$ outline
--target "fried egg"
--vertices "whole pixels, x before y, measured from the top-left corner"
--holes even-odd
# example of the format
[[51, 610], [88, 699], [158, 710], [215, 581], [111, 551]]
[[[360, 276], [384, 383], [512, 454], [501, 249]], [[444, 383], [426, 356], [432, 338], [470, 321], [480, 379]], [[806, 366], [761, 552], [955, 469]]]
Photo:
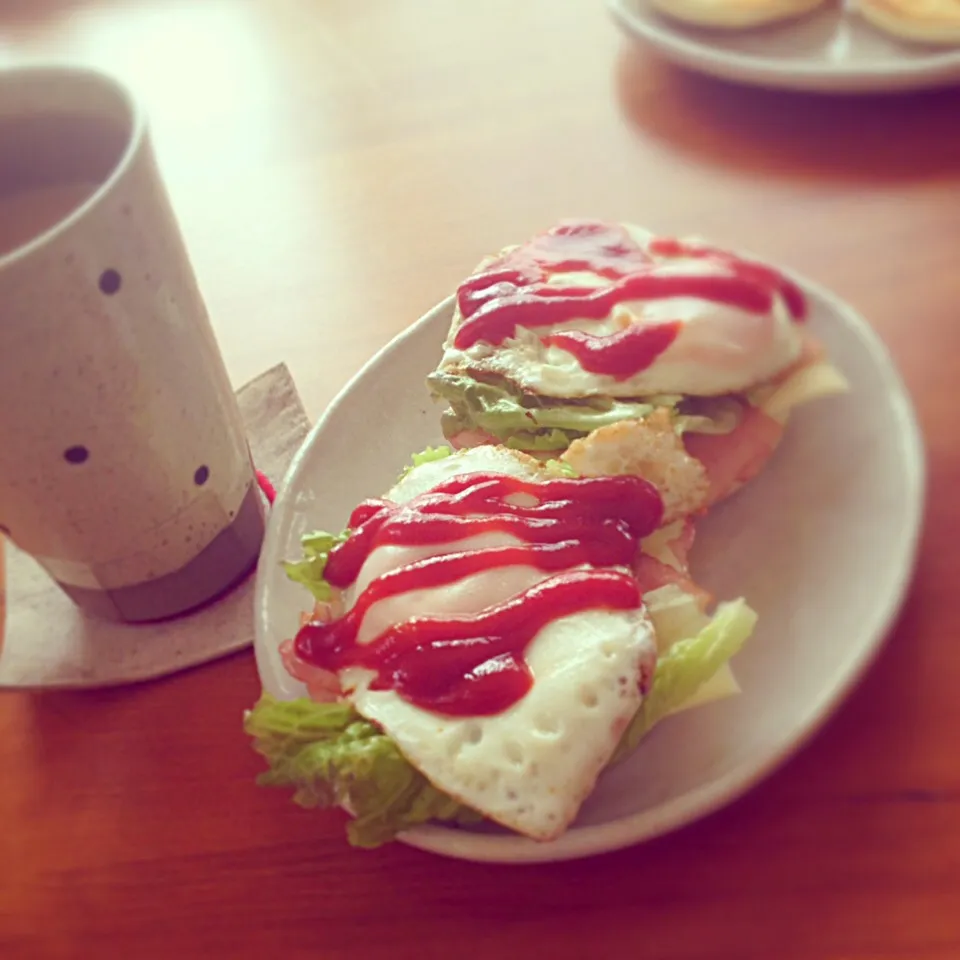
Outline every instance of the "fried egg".
[[[655, 631], [643, 606], [624, 612], [589, 610], [553, 620], [536, 635], [524, 655], [535, 679], [530, 690], [510, 708], [495, 716], [449, 717], [421, 709], [390, 690], [370, 690], [371, 674], [355, 668], [342, 672], [340, 682], [358, 711], [386, 731], [407, 759], [439, 789], [500, 824], [536, 840], [547, 841], [560, 835], [575, 817], [642, 701], [641, 681], [652, 676], [656, 658]], [[475, 615], [552, 575], [529, 565], [484, 571], [442, 588], [422, 589], [383, 599], [370, 607], [357, 640], [369, 643], [384, 627], [419, 616]], [[537, 479], [545, 469], [533, 458], [498, 447], [478, 447], [414, 468], [386, 496], [402, 504], [455, 475], [483, 471]], [[464, 540], [417, 547], [382, 545], [373, 550], [345, 598], [348, 608], [373, 578], [431, 555], [521, 542], [506, 533], [490, 532]]]
[[[714, 396], [743, 391], [765, 382], [791, 366], [801, 355], [804, 341], [802, 325], [796, 322], [782, 296], [773, 294], [769, 311], [758, 313], [692, 296], [618, 302], [601, 320], [575, 317], [551, 326], [517, 327], [514, 335], [497, 344], [480, 340], [462, 350], [455, 345], [456, 332], [465, 320], [456, 308], [439, 367], [440, 372], [478, 377], [488, 374], [504, 377], [523, 390], [550, 397], [571, 399], [598, 396], [633, 398], [667, 394]], [[650, 325], [680, 323], [676, 338], [648, 367], [624, 379], [585, 370], [571, 352], [546, 342], [552, 333], [578, 330], [598, 337], [618, 333], [633, 324]], [[653, 270], [659, 275], [724, 275], [729, 269], [720, 258], [682, 255], [664, 256], [649, 248], [654, 235], [638, 226], [621, 225], [654, 262]], [[551, 271], [547, 283], [601, 289], [615, 282], [589, 270], [566, 271]], [[474, 271], [479, 272], [491, 262], [487, 260]]]

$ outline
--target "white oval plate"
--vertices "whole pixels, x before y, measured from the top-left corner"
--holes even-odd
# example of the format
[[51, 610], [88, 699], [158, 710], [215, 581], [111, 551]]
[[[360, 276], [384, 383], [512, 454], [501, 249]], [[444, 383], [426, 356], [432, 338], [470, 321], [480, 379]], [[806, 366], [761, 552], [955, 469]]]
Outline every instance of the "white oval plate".
[[[799, 409], [778, 452], [763, 475], [702, 522], [693, 555], [695, 575], [721, 599], [745, 595], [759, 613], [758, 630], [734, 663], [743, 694], [669, 719], [655, 729], [632, 757], [602, 777], [571, 829], [556, 841], [542, 845], [492, 826], [469, 830], [430, 825], [407, 832], [401, 840], [424, 850], [477, 861], [526, 862], [572, 859], [630, 845], [686, 824], [735, 799], [794, 751], [838, 704], [874, 656], [901, 603], [911, 574], [922, 513], [924, 477], [922, 444], [909, 399], [886, 350], [867, 324], [850, 308], [825, 291], [798, 278], [811, 299], [811, 326], [851, 381], [852, 394]], [[299, 537], [309, 529], [341, 530], [359, 500], [385, 492], [414, 452], [442, 442], [438, 414], [423, 381], [436, 364], [451, 317], [450, 297], [386, 346], [335, 399], [296, 455], [273, 508], [257, 578], [256, 660], [264, 688], [279, 699], [298, 698], [305, 690], [282, 669], [277, 646], [297, 629], [301, 609], [311, 606], [306, 591], [285, 579], [279, 561], [300, 556]]]
[[647, 0], [607, 0], [614, 19], [628, 33], [678, 65], [719, 78], [761, 87], [814, 91], [824, 93], [880, 93], [946, 86], [960, 82], [960, 49], [947, 49], [900, 41], [879, 31], [849, 7], [835, 3], [802, 17], [761, 28], [737, 31], [699, 29], [676, 22], [657, 13]]

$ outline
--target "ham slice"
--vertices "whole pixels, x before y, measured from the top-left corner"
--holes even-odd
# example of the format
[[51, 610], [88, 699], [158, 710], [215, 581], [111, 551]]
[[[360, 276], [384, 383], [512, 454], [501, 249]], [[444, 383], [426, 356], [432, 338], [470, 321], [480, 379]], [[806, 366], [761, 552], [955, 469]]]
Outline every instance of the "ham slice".
[[456, 450], [467, 449], [483, 445], [497, 445], [499, 442], [497, 438], [488, 433], [479, 429], [473, 430], [463, 430], [447, 438], [452, 448]]
[[[335, 702], [341, 698], [341, 686], [336, 674], [314, 665], [304, 662], [297, 654], [293, 640], [288, 639], [280, 644], [279, 653], [284, 667], [291, 676], [306, 686], [308, 695], [313, 701], [323, 703]], [[342, 605], [338, 597], [331, 602], [317, 602], [311, 614], [301, 614], [301, 626], [308, 622], [322, 622], [327, 623], [343, 615]]]
[[337, 675], [321, 668], [307, 663], [300, 659], [295, 650], [293, 641], [288, 639], [281, 643], [279, 651], [284, 668], [294, 678], [306, 686], [308, 695], [314, 702], [325, 703], [336, 702], [341, 696], [341, 687]]
[[782, 436], [785, 427], [758, 408], [744, 402], [741, 422], [731, 433], [723, 434], [688, 433], [684, 437], [686, 451], [704, 465], [710, 485], [709, 503], [714, 503], [733, 493], [742, 485], [758, 475], [774, 452]]
[[[840, 373], [833, 368], [822, 372], [819, 381], [809, 382], [810, 374], [826, 364], [826, 350], [821, 342], [808, 333], [804, 337], [802, 351], [795, 363], [772, 379], [767, 386], [765, 405], [769, 404], [770, 414], [745, 400], [741, 401], [742, 417], [740, 424], [731, 433], [719, 435], [690, 432], [684, 436], [685, 450], [704, 465], [710, 485], [709, 505], [730, 495], [761, 472], [782, 438], [787, 412], [795, 403], [846, 391], [846, 382]], [[790, 383], [800, 383], [805, 375], [809, 377], [804, 390], [794, 393], [786, 405], [771, 402], [778, 389], [790, 390]], [[778, 405], [782, 409], [778, 420], [770, 415]]]

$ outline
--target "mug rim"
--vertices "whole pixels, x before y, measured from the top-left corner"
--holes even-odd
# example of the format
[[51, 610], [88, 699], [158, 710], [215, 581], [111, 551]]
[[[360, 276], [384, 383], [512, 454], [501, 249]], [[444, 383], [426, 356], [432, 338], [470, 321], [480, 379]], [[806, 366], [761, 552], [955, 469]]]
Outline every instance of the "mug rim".
[[89, 196], [58, 221], [9, 252], [0, 255], [0, 271], [22, 261], [57, 239], [85, 217], [111, 192], [130, 167], [142, 144], [146, 128], [145, 115], [141, 104], [130, 88], [113, 73], [87, 65], [64, 63], [22, 63], [0, 68], [0, 100], [4, 85], [23, 80], [51, 79], [91, 81], [115, 95], [128, 114], [129, 126], [124, 147], [109, 173]]

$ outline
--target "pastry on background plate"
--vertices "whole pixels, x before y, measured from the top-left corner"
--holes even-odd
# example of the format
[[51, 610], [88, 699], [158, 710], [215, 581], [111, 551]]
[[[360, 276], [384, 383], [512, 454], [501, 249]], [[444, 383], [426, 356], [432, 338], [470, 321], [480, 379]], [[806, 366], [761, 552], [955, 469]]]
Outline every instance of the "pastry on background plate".
[[731, 30], [737, 30], [766, 25], [803, 16], [824, 5], [827, 0], [650, 0], [651, 6], [665, 16], [698, 27]]
[[[468, 825], [486, 819], [539, 842], [554, 840], [567, 830], [604, 769], [633, 751], [652, 726], [671, 713], [739, 692], [728, 663], [753, 631], [757, 616], [742, 598], [706, 611], [709, 599], [689, 578], [686, 556], [694, 531], [685, 517], [664, 524], [664, 502], [658, 487], [638, 476], [581, 477], [569, 466], [490, 444], [456, 452], [443, 448], [423, 452], [384, 497], [359, 504], [342, 534], [312, 533], [303, 538], [304, 559], [287, 563], [288, 576], [308, 588], [315, 603], [296, 634], [279, 649], [287, 671], [306, 686], [307, 696], [283, 703], [265, 694], [245, 718], [245, 728], [270, 766], [260, 783], [295, 789], [294, 800], [306, 806], [340, 806], [352, 815], [347, 834], [354, 845], [377, 846], [418, 824], [436, 820]], [[680, 474], [669, 477], [678, 501], [683, 499]]]
[[[651, 476], [661, 463], [680, 464], [685, 456], [697, 462], [704, 476], [699, 502], [683, 504], [692, 513], [726, 497], [761, 471], [781, 439], [790, 412], [799, 404], [848, 390], [847, 382], [806, 327], [807, 303], [802, 289], [775, 268], [695, 240], [661, 237], [633, 225], [584, 220], [564, 222], [483, 262], [458, 288], [453, 318], [437, 369], [427, 379], [432, 393], [448, 405], [440, 420], [445, 437], [455, 448], [495, 442], [542, 457], [561, 457], [580, 472], [619, 473], [640, 465], [642, 475]], [[621, 456], [628, 438], [632, 457]]]
[[876, 27], [886, 33], [900, 38], [921, 43], [951, 46], [960, 45], [960, 0], [858, 0], [857, 8], [863, 17]]

